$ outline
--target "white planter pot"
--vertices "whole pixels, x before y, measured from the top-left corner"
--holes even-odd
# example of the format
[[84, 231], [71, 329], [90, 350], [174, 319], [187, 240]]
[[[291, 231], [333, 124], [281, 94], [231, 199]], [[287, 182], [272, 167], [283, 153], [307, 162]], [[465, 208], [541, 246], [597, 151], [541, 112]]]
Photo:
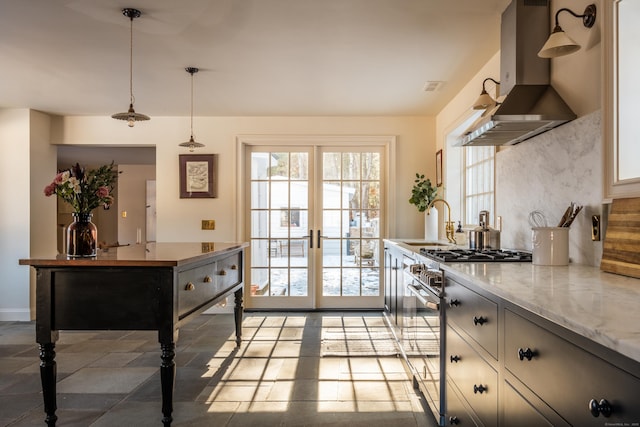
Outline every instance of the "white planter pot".
[[425, 240], [433, 242], [438, 240], [438, 213], [437, 208], [433, 207], [427, 212], [429, 213], [425, 212]]

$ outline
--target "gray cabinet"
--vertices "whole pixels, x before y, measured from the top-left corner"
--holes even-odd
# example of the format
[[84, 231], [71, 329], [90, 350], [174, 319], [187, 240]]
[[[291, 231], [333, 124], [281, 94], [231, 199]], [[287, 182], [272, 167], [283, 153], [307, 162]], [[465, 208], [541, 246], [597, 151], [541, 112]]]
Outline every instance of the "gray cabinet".
[[512, 374], [524, 385], [572, 425], [583, 426], [622, 425], [626, 422], [640, 422], [640, 379], [628, 372], [604, 359], [606, 351], [593, 353], [582, 346], [580, 337], [562, 337], [554, 332], [554, 325], [544, 325], [534, 317], [526, 318], [506, 308], [505, 313], [505, 349], [504, 364], [507, 371]]
[[467, 281], [453, 277], [449, 274], [446, 279], [447, 323], [446, 343], [447, 407], [445, 419], [468, 425], [491, 426], [574, 426], [633, 425], [640, 422], [640, 364], [509, 302], [497, 297]]

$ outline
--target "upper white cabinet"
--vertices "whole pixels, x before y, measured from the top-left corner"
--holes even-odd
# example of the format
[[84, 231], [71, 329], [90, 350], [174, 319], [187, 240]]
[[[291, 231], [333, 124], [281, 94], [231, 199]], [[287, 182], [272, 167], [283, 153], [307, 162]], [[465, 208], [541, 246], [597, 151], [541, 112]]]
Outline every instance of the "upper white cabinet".
[[607, 0], [603, 2], [604, 36], [604, 84], [603, 93], [604, 107], [603, 122], [605, 162], [604, 166], [605, 178], [604, 198], [609, 199], [640, 196], [640, 119], [638, 103], [640, 96], [640, 80], [637, 73], [640, 68], [640, 51], [637, 47], [637, 42], [640, 38], [640, 27], [637, 22], [640, 17], [640, 0]]

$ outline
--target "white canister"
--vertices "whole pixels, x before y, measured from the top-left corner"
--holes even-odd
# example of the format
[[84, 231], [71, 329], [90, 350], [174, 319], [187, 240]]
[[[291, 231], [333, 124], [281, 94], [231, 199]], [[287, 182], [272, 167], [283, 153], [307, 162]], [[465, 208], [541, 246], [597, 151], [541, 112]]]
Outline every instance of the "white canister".
[[532, 263], [535, 265], [566, 266], [569, 262], [569, 227], [536, 227], [532, 229], [532, 242], [533, 246], [532, 257]]

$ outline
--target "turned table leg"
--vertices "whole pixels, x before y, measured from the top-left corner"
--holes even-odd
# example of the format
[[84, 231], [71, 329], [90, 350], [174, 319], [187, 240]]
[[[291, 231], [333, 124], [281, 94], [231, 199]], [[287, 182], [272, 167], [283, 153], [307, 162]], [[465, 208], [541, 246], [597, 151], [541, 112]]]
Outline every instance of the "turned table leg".
[[57, 419], [55, 413], [57, 409], [56, 400], [56, 376], [57, 372], [55, 358], [55, 343], [47, 343], [45, 344], [40, 344], [40, 372], [45, 412], [47, 415], [45, 419], [46, 424], [50, 427], [55, 427]]
[[175, 342], [169, 343], [161, 343], [161, 361], [162, 359], [160, 370], [161, 379], [163, 424], [165, 427], [169, 427], [172, 421], [173, 401], [173, 392], [174, 388], [176, 371], [175, 358]]
[[235, 320], [236, 336], [236, 343], [238, 347], [241, 345], [242, 337], [242, 331], [243, 309], [243, 291], [242, 287], [234, 292], [235, 296], [234, 300], [235, 304], [234, 309]]

